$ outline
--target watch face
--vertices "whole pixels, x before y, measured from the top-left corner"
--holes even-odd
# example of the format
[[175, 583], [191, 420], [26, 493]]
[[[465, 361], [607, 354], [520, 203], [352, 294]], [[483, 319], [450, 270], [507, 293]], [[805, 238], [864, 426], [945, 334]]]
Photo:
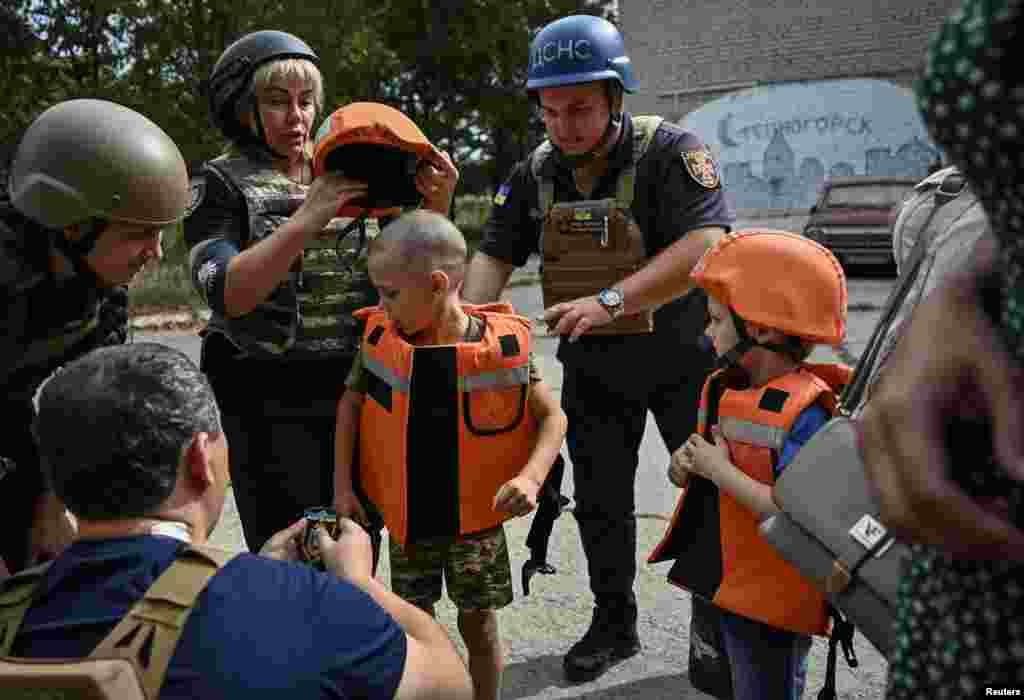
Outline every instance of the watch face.
[[622, 295], [618, 290], [612, 289], [606, 289], [601, 292], [600, 299], [601, 303], [607, 306], [615, 307], [622, 304]]

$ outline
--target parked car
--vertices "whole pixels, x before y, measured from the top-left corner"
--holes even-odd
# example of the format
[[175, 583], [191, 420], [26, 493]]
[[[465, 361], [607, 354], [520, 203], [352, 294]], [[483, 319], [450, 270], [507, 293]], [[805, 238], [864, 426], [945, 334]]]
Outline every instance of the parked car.
[[860, 177], [839, 177], [826, 179], [821, 187], [819, 199], [810, 210], [810, 216], [803, 232], [805, 236], [826, 246], [834, 253], [847, 270], [860, 266], [882, 266], [895, 269], [892, 248], [892, 227], [897, 209], [920, 179], [911, 177], [886, 177], [864, 176]]

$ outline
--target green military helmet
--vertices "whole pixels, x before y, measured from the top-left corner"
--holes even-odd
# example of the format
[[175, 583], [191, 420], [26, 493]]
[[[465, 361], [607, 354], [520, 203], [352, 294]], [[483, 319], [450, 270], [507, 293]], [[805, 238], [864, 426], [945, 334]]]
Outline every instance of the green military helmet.
[[17, 149], [10, 172], [9, 187], [12, 204], [26, 216], [45, 226], [58, 229], [97, 217], [102, 219], [157, 227], [176, 223], [184, 217], [191, 195], [186, 165], [180, 150], [162, 129], [143, 115], [116, 103], [93, 99], [76, 99], [59, 103], [43, 112], [27, 129]]

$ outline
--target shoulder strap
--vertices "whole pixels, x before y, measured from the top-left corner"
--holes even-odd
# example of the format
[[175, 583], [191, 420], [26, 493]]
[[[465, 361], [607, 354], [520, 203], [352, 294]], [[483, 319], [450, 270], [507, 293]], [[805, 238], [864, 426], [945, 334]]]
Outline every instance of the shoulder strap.
[[627, 210], [632, 206], [635, 194], [635, 186], [638, 163], [645, 154], [653, 141], [656, 132], [664, 120], [659, 116], [638, 116], [632, 118], [633, 128], [633, 153], [631, 162], [619, 176], [617, 184], [616, 202], [622, 209]]
[[[852, 378], [840, 400], [843, 412], [850, 413], [858, 407], [862, 399], [883, 341], [905, 298], [916, 279], [933, 240], [972, 205], [976, 203], [974, 196], [961, 196], [965, 189], [965, 182], [962, 175], [955, 171], [948, 174], [934, 191], [932, 208], [919, 226], [917, 237], [907, 263], [892, 290], [879, 320], [865, 349], [858, 361]], [[956, 207], [945, 206], [952, 202], [957, 202]], [[936, 218], [941, 210], [943, 216]]]
[[35, 567], [23, 570], [5, 580], [0, 587], [0, 656], [9, 656], [15, 637], [34, 598], [35, 592], [52, 562], [48, 562]]
[[532, 153], [530, 159], [531, 172], [538, 185], [539, 203], [539, 208], [542, 215], [546, 215], [554, 204], [554, 183], [552, 179], [542, 176], [543, 165], [553, 152], [553, 147], [549, 140], [545, 140]]
[[174, 563], [156, 580], [143, 597], [99, 644], [89, 658], [109, 656], [127, 657], [137, 663], [142, 675], [142, 683], [149, 699], [153, 700], [157, 697], [170, 661], [193, 606], [211, 578], [237, 554], [206, 546], [193, 545], [181, 551]]
[[240, 186], [233, 176], [229, 163], [223, 163], [219, 164], [208, 160], [205, 164], [207, 169], [226, 184], [227, 188], [238, 196], [242, 202], [245, 211], [244, 222], [244, 229], [241, 236], [240, 245], [243, 250], [248, 246], [251, 237], [249, 215], [249, 202]]

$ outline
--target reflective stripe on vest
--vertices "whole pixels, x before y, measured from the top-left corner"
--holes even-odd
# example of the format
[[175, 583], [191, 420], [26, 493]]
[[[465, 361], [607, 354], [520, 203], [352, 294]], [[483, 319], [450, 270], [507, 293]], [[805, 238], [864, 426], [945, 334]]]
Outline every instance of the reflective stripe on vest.
[[365, 492], [382, 513], [390, 533], [401, 544], [471, 533], [496, 526], [511, 516], [493, 510], [493, 500], [500, 486], [519, 473], [529, 459], [536, 436], [536, 422], [528, 415], [530, 321], [513, 314], [507, 303], [465, 308], [466, 312], [485, 320], [483, 340], [444, 346], [413, 346], [406, 342], [378, 306], [358, 311], [355, 316], [366, 321], [362, 351], [363, 366], [369, 376], [367, 391], [360, 414], [359, 441], [359, 476]]
[[[618, 176], [616, 186], [616, 203], [624, 210], [628, 211], [634, 201], [637, 165], [653, 141], [656, 131], [664, 120], [659, 116], [632, 116], [633, 132], [633, 156], [631, 161]], [[543, 217], [555, 203], [553, 179], [543, 175], [543, 165], [555, 152], [550, 140], [545, 140], [533, 153], [531, 159], [531, 171], [538, 184], [539, 192], [539, 209]]]
[[[824, 634], [827, 628], [825, 597], [768, 544], [759, 533], [757, 515], [729, 494], [719, 491], [717, 498], [717, 543], [702, 543], [721, 552], [721, 579], [709, 591], [700, 591], [720, 607], [781, 629], [810, 634]], [[718, 402], [718, 424], [728, 445], [730, 461], [752, 479], [768, 485], [774, 482], [774, 464], [796, 419], [811, 405], [822, 404], [830, 411], [834, 410], [836, 387], [828, 384], [823, 377], [835, 378], [847, 376], [849, 368], [823, 365], [819, 376], [814, 365], [806, 365], [800, 370], [781, 377], [764, 386], [741, 390], [724, 389]], [[649, 561], [679, 557], [678, 565], [672, 569], [673, 580], [687, 588], [694, 561], [686, 557], [689, 550], [703, 551], [693, 543], [698, 533], [677, 531], [677, 525], [683, 522], [694, 523], [693, 517], [684, 515], [688, 490], [684, 490], [664, 540], [656, 547]], [[708, 378], [702, 392], [698, 431], [705, 433], [710, 388], [720, 372]], [[710, 537], [715, 537], [716, 528], [712, 525], [700, 530]]]

